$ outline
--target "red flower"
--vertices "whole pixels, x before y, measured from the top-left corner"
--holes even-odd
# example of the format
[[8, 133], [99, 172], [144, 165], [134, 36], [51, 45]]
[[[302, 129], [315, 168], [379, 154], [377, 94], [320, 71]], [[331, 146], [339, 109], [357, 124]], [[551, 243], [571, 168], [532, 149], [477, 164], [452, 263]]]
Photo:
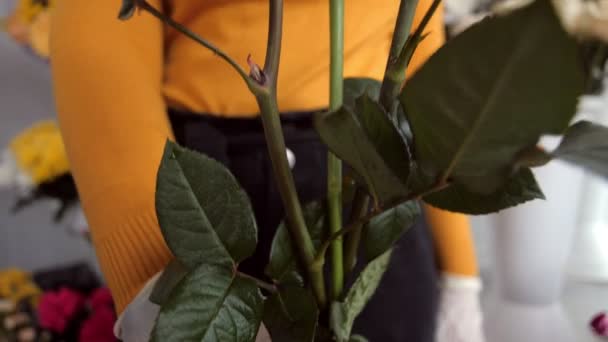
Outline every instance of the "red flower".
[[38, 307], [38, 315], [41, 327], [60, 334], [64, 332], [70, 321], [83, 307], [84, 303], [84, 297], [79, 293], [67, 288], [62, 288], [58, 291], [44, 293], [40, 299]]
[[113, 342], [117, 341], [113, 332], [113, 326], [116, 320], [115, 312], [111, 306], [101, 306], [93, 311], [87, 320], [83, 324], [79, 334], [79, 342]]
[[92, 311], [95, 311], [103, 307], [108, 307], [113, 308], [113, 300], [109, 289], [105, 288], [98, 288], [90, 295], [89, 300], [91, 307]]
[[597, 335], [605, 337], [608, 337], [608, 317], [607, 313], [603, 312], [595, 316], [591, 322], [591, 326], [593, 330]]

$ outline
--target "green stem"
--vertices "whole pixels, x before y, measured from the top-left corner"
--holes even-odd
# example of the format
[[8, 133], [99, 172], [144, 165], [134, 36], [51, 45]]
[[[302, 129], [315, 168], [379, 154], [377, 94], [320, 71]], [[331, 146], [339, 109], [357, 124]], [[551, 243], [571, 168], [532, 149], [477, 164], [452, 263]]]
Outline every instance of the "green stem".
[[[387, 61], [385, 77], [384, 76], [380, 94], [380, 102], [388, 114], [392, 113], [395, 100], [404, 79], [394, 79], [388, 76], [393, 74], [392, 69], [405, 45], [411, 31], [416, 10], [419, 0], [401, 0], [391, 45], [389, 56]], [[405, 69], [402, 73], [405, 78]]]
[[[436, 11], [442, 0], [434, 0], [414, 33], [409, 36], [396, 58], [393, 56], [389, 58], [381, 92], [381, 101], [385, 109], [394, 116], [393, 104], [402, 88], [406, 78], [406, 69], [418, 45], [424, 38], [424, 32], [429, 22]], [[413, 15], [408, 11], [415, 11], [415, 7], [412, 7], [404, 9], [400, 8], [400, 15], [406, 16]], [[399, 41], [393, 41], [394, 46], [398, 44], [403, 37], [398, 37]], [[407, 20], [403, 18], [402, 23], [408, 24]], [[409, 23], [411, 30], [411, 20]], [[401, 29], [398, 31], [403, 31], [406, 29]], [[398, 18], [398, 25], [400, 20]]]
[[[404, 76], [395, 78], [389, 77], [395, 73], [392, 70], [410, 34], [416, 10], [418, 4], [418, 0], [401, 0], [392, 40], [391, 46], [386, 66], [386, 71], [381, 88], [379, 101], [385, 110], [390, 115], [395, 112], [394, 109], [395, 100], [405, 78], [405, 69], [400, 74]], [[362, 231], [364, 223], [355, 223], [360, 219], [369, 211], [370, 197], [358, 189], [353, 204], [353, 210], [349, 222], [355, 222], [353, 231], [349, 233], [347, 237], [344, 268], [345, 267], [346, 273], [350, 273], [354, 268], [360, 243]]]
[[269, 29], [266, 60], [264, 70], [264, 84], [262, 89], [253, 89], [260, 109], [265, 135], [278, 189], [285, 207], [286, 218], [289, 230], [300, 259], [307, 268], [309, 279], [319, 307], [324, 308], [327, 303], [322, 268], [314, 264], [315, 249], [303, 216], [302, 207], [298, 197], [293, 176], [287, 159], [285, 142], [280, 120], [280, 114], [276, 97], [279, 62], [281, 49], [283, 12], [283, 0], [270, 0]]
[[[330, 111], [338, 110], [343, 104], [343, 71], [344, 59], [343, 55], [344, 47], [344, 0], [330, 0], [330, 47], [331, 51], [330, 72]], [[330, 231], [331, 235], [342, 228], [342, 161], [336, 156], [330, 152], [328, 154], [328, 195], [327, 193], [329, 215]], [[343, 253], [343, 243], [342, 239], [337, 239], [332, 244], [331, 248], [332, 272], [332, 290], [331, 297], [335, 299], [339, 298], [342, 292], [344, 284]]]
[[279, 192], [285, 207], [286, 217], [291, 236], [295, 242], [294, 245], [303, 264], [310, 266], [307, 271], [319, 306], [323, 308], [326, 304], [325, 289], [322, 268], [312, 267], [314, 262], [315, 250], [303, 216], [302, 208], [297, 194], [293, 177], [286, 155], [286, 149], [276, 98], [273, 94], [263, 93], [256, 96], [261, 112], [267, 144]]
[[269, 17], [269, 26], [266, 56], [264, 67], [264, 72], [272, 92], [276, 92], [278, 77], [278, 71], [279, 67], [282, 42], [283, 5], [283, 0], [270, 0]]
[[357, 189], [355, 195], [351, 217], [349, 222], [356, 222], [351, 232], [346, 237], [344, 267], [346, 275], [347, 274], [351, 273], [356, 265], [359, 246], [361, 241], [362, 231], [365, 224], [364, 222], [358, 222], [358, 220], [365, 216], [369, 210], [370, 197], [361, 189]]

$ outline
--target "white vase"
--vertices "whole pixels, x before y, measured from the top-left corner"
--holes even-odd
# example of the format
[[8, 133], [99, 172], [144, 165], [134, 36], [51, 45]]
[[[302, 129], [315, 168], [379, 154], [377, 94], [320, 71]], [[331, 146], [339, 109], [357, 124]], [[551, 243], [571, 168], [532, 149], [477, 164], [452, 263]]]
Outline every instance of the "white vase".
[[[584, 171], [560, 162], [553, 162], [548, 166], [535, 170], [537, 178], [547, 197], [546, 201], [537, 200], [498, 214], [496, 218], [497, 224], [493, 231], [495, 259], [494, 281], [495, 287], [486, 318], [488, 341], [495, 342], [533, 341], [544, 342], [573, 342], [569, 326], [562, 323], [566, 320], [559, 304], [563, 283], [565, 266], [571, 249], [578, 216], [578, 206]], [[505, 326], [513, 327], [518, 332], [510, 332]], [[542, 323], [543, 327], [537, 327]]]
[[567, 275], [573, 280], [596, 283], [608, 283], [608, 181], [593, 175], [587, 174], [584, 181], [583, 194], [580, 205], [579, 223], [573, 250], [569, 262], [567, 270]]
[[[568, 275], [574, 280], [599, 283], [608, 283], [608, 181], [589, 173], [585, 176], [583, 192], [580, 204], [579, 224], [573, 251], [568, 266]], [[580, 118], [597, 122], [604, 125], [608, 125], [608, 85], [608, 80], [604, 81], [605, 90], [598, 96], [584, 96], [579, 106]]]

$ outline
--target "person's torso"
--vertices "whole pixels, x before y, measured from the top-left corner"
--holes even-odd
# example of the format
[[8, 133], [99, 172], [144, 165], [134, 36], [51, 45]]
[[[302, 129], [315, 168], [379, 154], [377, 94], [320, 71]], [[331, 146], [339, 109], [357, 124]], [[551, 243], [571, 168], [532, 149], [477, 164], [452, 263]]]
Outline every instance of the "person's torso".
[[[325, 0], [285, 0], [284, 11], [283, 47], [279, 77], [278, 101], [282, 111], [297, 111], [323, 108], [327, 106], [329, 94], [329, 3]], [[222, 116], [251, 116], [258, 112], [255, 100], [237, 73], [211, 52], [174, 30], [167, 30], [165, 42], [165, 76], [164, 93], [169, 106], [196, 112], [204, 112]], [[255, 62], [262, 65], [265, 57], [268, 23], [268, 0], [168, 0], [165, 9], [177, 22], [182, 23], [226, 52], [247, 69], [246, 58], [250, 54]], [[362, 76], [380, 79], [384, 70], [399, 2], [395, 0], [348, 0], [345, 7], [345, 76]]]

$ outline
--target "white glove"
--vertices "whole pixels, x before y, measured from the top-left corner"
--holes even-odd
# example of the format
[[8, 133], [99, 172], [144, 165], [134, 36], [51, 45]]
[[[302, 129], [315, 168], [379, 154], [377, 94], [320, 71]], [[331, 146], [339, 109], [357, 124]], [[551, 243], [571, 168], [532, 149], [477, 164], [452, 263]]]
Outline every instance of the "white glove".
[[[119, 318], [114, 327], [114, 333], [116, 337], [125, 342], [148, 342], [156, 320], [160, 310], [160, 306], [151, 302], [149, 298], [161, 273], [160, 272], [153, 276], [128, 306]], [[270, 336], [264, 326], [262, 325], [255, 342], [271, 342]]]
[[476, 277], [467, 277], [448, 274], [444, 274], [442, 278], [440, 304], [439, 308], [438, 323], [436, 335], [436, 342], [484, 342], [482, 319], [482, 314], [480, 304], [480, 294], [482, 287], [480, 279]]

